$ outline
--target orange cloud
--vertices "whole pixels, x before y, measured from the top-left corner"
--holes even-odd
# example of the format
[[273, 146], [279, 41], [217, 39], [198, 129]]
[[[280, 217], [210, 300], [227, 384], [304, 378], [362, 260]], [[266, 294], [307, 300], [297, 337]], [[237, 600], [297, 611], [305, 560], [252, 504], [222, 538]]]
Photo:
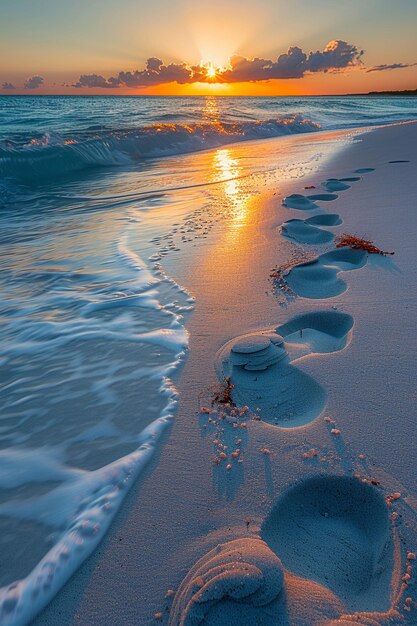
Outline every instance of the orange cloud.
[[122, 71], [115, 77], [105, 78], [98, 74], [81, 75], [77, 83], [70, 86], [78, 88], [97, 88], [116, 89], [122, 87], [135, 88], [174, 83], [182, 85], [198, 83], [216, 83], [259, 82], [277, 79], [300, 79], [307, 73], [326, 72], [332, 70], [337, 71], [361, 64], [361, 58], [364, 52], [353, 45], [341, 40], [333, 40], [327, 44], [324, 50], [307, 53], [297, 46], [290, 47], [288, 51], [278, 56], [276, 61], [259, 58], [250, 59], [242, 56], [233, 56], [229, 61], [229, 65], [225, 68], [215, 67], [211, 64], [190, 65], [185, 63], [176, 63], [164, 64], [161, 59], [154, 57], [149, 58], [144, 69], [132, 71]]

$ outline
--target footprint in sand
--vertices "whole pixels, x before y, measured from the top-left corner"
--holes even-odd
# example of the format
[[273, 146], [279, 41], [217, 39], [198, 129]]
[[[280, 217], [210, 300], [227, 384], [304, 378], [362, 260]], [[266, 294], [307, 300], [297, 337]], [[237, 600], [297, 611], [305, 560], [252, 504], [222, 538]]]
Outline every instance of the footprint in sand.
[[342, 191], [346, 190], [350, 188], [350, 185], [345, 182], [341, 179], [327, 179], [323, 184], [324, 187], [330, 192]]
[[288, 208], [306, 211], [307, 210], [315, 210], [320, 208], [316, 203], [316, 201], [331, 201], [336, 200], [338, 196], [336, 194], [328, 193], [320, 193], [306, 196], [301, 194], [292, 194], [284, 198], [282, 204]]
[[322, 244], [327, 243], [334, 239], [334, 234], [318, 226], [335, 226], [343, 223], [338, 214], [322, 214], [304, 220], [298, 219], [290, 219], [283, 223], [281, 227], [281, 235], [286, 238], [294, 240], [300, 243], [313, 244]]
[[316, 193], [308, 196], [309, 199], [315, 201], [325, 201], [323, 202], [333, 201], [337, 199], [338, 197], [336, 194], [332, 193]]
[[[353, 176], [338, 179], [334, 178], [330, 178], [324, 181], [322, 185], [328, 193], [317, 193], [308, 195], [298, 194], [292, 194], [284, 198], [282, 203], [284, 207], [300, 210], [312, 210], [321, 208], [315, 203], [318, 201], [331, 201], [335, 200], [339, 197], [335, 192], [343, 191], [349, 189], [351, 185], [347, 184], [361, 180], [360, 176]], [[355, 173], [365, 173], [369, 171], [374, 171], [370, 168], [364, 168], [366, 169], [356, 171]]]
[[343, 349], [350, 340], [353, 326], [353, 319], [349, 314], [333, 311], [321, 311], [301, 315], [278, 327], [275, 332], [263, 331], [242, 336], [229, 341], [219, 352], [217, 356], [216, 370], [221, 381], [229, 376], [234, 386], [233, 399], [238, 406], [248, 406], [252, 412], [257, 411], [265, 422], [284, 428], [292, 428], [306, 425], [320, 415], [326, 404], [326, 392], [320, 384], [297, 367], [297, 361], [308, 354], [334, 352]]
[[288, 239], [294, 240], [300, 243], [311, 244], [322, 244], [330, 242], [334, 238], [334, 234], [329, 231], [320, 228], [307, 222], [307, 220], [295, 219], [290, 219], [283, 223], [281, 227], [281, 235]]
[[393, 555], [388, 508], [382, 494], [371, 486], [352, 477], [328, 476], [317, 476], [303, 481], [286, 492], [279, 500], [262, 527], [261, 536], [275, 554], [279, 556], [285, 568], [300, 577], [311, 580], [330, 589], [343, 603], [349, 611], [386, 611], [390, 604], [390, 586], [393, 568]]
[[323, 185], [328, 191], [332, 192], [339, 191], [343, 191], [348, 189], [352, 186], [349, 183], [360, 181], [362, 179], [359, 177], [346, 177], [338, 179], [331, 178], [324, 181]]
[[296, 265], [286, 274], [285, 279], [288, 285], [294, 293], [302, 297], [313, 299], [324, 299], [339, 295], [347, 290], [347, 284], [337, 275], [341, 272], [355, 270], [365, 266], [369, 254], [365, 251], [348, 248], [339, 248], [325, 253], [310, 261]]
[[335, 226], [340, 225], [344, 222], [339, 215], [335, 213], [329, 213], [327, 214], [322, 214], [311, 217], [305, 220], [306, 223], [319, 226]]
[[334, 311], [324, 310], [301, 314], [295, 316], [287, 322], [277, 327], [276, 332], [280, 334], [284, 339], [286, 347], [293, 359], [301, 353], [304, 355], [310, 353], [328, 353], [340, 351], [347, 346], [351, 339], [354, 322], [353, 317], [349, 314], [338, 311]]
[[237, 539], [217, 546], [201, 558], [191, 569], [178, 588], [170, 611], [169, 626], [195, 626], [201, 624], [208, 626], [254, 626], [335, 626], [341, 624], [360, 626], [379, 626], [392, 622], [395, 612], [390, 605], [391, 581], [394, 569], [393, 544], [390, 528], [388, 508], [382, 496], [375, 488], [352, 477], [337, 477], [315, 476], [289, 489], [279, 500], [262, 526], [261, 535]]
[[366, 174], [375, 171], [375, 169], [373, 168], [359, 168], [354, 171], [355, 174]]

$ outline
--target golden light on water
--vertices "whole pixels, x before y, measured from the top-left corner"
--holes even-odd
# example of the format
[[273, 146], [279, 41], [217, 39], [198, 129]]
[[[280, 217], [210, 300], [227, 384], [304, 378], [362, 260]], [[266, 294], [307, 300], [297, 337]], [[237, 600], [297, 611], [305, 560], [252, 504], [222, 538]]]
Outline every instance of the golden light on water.
[[204, 121], [212, 124], [217, 126], [221, 126], [220, 121], [220, 116], [217, 97], [213, 96], [207, 96], [205, 100], [205, 106], [203, 111], [203, 115]]
[[[243, 175], [243, 170], [239, 162], [235, 149], [231, 148], [223, 148], [215, 151], [212, 156], [211, 175], [211, 182], [223, 181], [220, 188], [223, 197], [224, 209], [228, 216], [228, 222], [232, 231], [244, 224], [248, 215], [248, 197], [243, 188], [241, 179]], [[219, 116], [219, 105], [217, 97], [206, 97], [204, 113], [204, 120], [214, 125], [220, 125]]]

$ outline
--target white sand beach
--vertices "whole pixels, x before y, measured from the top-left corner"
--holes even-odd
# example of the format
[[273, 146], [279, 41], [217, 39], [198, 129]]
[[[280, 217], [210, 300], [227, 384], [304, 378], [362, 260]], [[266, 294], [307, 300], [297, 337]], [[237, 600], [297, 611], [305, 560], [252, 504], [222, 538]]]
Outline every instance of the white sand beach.
[[[190, 625], [353, 626], [416, 625], [417, 619], [414, 554], [417, 550], [416, 413], [416, 357], [417, 123], [407, 123], [368, 130], [331, 132], [244, 143], [193, 156], [201, 167], [216, 155], [226, 181], [212, 187], [205, 208], [198, 207], [192, 218], [187, 204], [190, 240], [160, 260], [164, 271], [195, 297], [195, 308], [184, 323], [190, 336], [188, 357], [174, 380], [181, 395], [178, 412], [163, 444], [130, 491], [102, 543], [34, 622], [36, 626]], [[364, 237], [394, 255], [384, 256], [335, 246], [333, 236], [343, 233]], [[213, 404], [214, 390], [226, 375], [233, 382], [232, 397], [239, 409]], [[263, 170], [246, 178], [239, 176], [246, 159], [274, 160], [274, 171]], [[305, 201], [289, 200], [293, 193], [312, 197]], [[280, 154], [288, 165], [279, 170]], [[277, 268], [287, 268], [283, 278]]]

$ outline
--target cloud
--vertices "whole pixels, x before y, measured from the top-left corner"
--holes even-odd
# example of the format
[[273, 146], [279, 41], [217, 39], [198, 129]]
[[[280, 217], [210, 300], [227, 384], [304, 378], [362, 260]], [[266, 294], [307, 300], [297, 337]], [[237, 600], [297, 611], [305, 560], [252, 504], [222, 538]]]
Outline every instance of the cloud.
[[195, 82], [193, 69], [184, 63], [164, 65], [163, 61], [156, 57], [152, 57], [148, 59], [144, 70], [128, 71], [120, 71], [117, 77], [111, 77], [107, 79], [100, 75], [95, 74], [85, 75], [81, 75], [77, 83], [70, 86], [80, 88], [84, 87], [93, 88], [100, 88], [111, 89], [123, 86], [132, 87], [139, 87], [174, 82], [181, 84]]
[[331, 40], [326, 46], [322, 52], [318, 51], [310, 53], [307, 62], [309, 72], [325, 72], [332, 70], [342, 69], [361, 64], [361, 58], [364, 54], [364, 50], [360, 50], [354, 45], [348, 43], [342, 40]]
[[195, 82], [193, 69], [184, 63], [177, 64], [173, 63], [166, 65], [159, 58], [153, 57], [148, 59], [144, 70], [137, 70], [133, 72], [119, 72], [118, 79], [123, 84], [129, 87], [146, 86], [174, 82], [181, 84]]
[[393, 70], [398, 69], [402, 69], [415, 66], [417, 65], [417, 63], [395, 63], [391, 64], [387, 64], [379, 65], [366, 69], [367, 73], [379, 71]]
[[121, 86], [121, 84], [119, 80], [115, 78], [111, 77], [109, 79], [105, 79], [103, 76], [95, 74], [91, 74], [89, 75], [81, 75], [78, 82], [70, 86], [77, 88], [87, 87], [90, 88], [117, 88]]
[[24, 88], [27, 89], [38, 89], [44, 82], [44, 78], [38, 75], [34, 75], [34, 76], [28, 78], [24, 83]]
[[2, 90], [15, 90], [16, 88], [12, 83], [8, 82], [3, 82], [2, 86]]
[[222, 78], [227, 82], [261, 81], [275, 79], [301, 78], [307, 70], [307, 55], [298, 47], [290, 47], [287, 53], [281, 54], [275, 62], [270, 60], [259, 58], [250, 59], [240, 56], [233, 56], [230, 60], [230, 68], [222, 74]]
[[274, 61], [257, 58], [253, 59], [248, 59], [244, 57], [232, 57], [230, 61], [231, 69], [227, 70], [222, 76], [228, 82], [247, 81], [258, 81], [274, 79], [299, 79], [309, 72], [326, 72], [330, 70], [341, 70], [361, 63], [361, 58], [364, 52], [353, 45], [341, 40], [335, 40], [328, 43], [323, 51], [310, 52], [307, 56], [298, 46], [290, 47], [287, 53], [282, 54]]
[[[300, 79], [307, 73], [338, 71], [360, 64], [364, 51], [342, 40], [331, 40], [322, 51], [305, 53], [302, 49], [296, 46], [290, 47], [287, 52], [280, 55], [275, 61], [256, 57], [251, 59], [236, 55], [230, 58], [229, 65], [226, 69], [217, 69], [216, 82], [255, 82], [276, 79]], [[175, 82], [179, 84], [188, 84], [198, 82], [215, 82], [212, 77], [208, 76], [205, 68], [198, 65], [189, 65], [185, 63], [173, 63], [165, 65], [163, 61], [156, 57], [152, 57], [147, 60], [145, 68], [141, 70], [129, 71], [122, 71], [115, 77], [105, 78], [98, 74], [82, 75], [74, 87], [116, 88], [121, 86], [130, 87], [142, 87]]]
[[287, 52], [279, 56], [275, 64], [273, 64], [273, 73], [277, 74], [276, 78], [301, 78], [304, 74], [306, 70], [306, 66], [308, 62], [307, 56], [300, 47], [295, 46], [289, 48]]

